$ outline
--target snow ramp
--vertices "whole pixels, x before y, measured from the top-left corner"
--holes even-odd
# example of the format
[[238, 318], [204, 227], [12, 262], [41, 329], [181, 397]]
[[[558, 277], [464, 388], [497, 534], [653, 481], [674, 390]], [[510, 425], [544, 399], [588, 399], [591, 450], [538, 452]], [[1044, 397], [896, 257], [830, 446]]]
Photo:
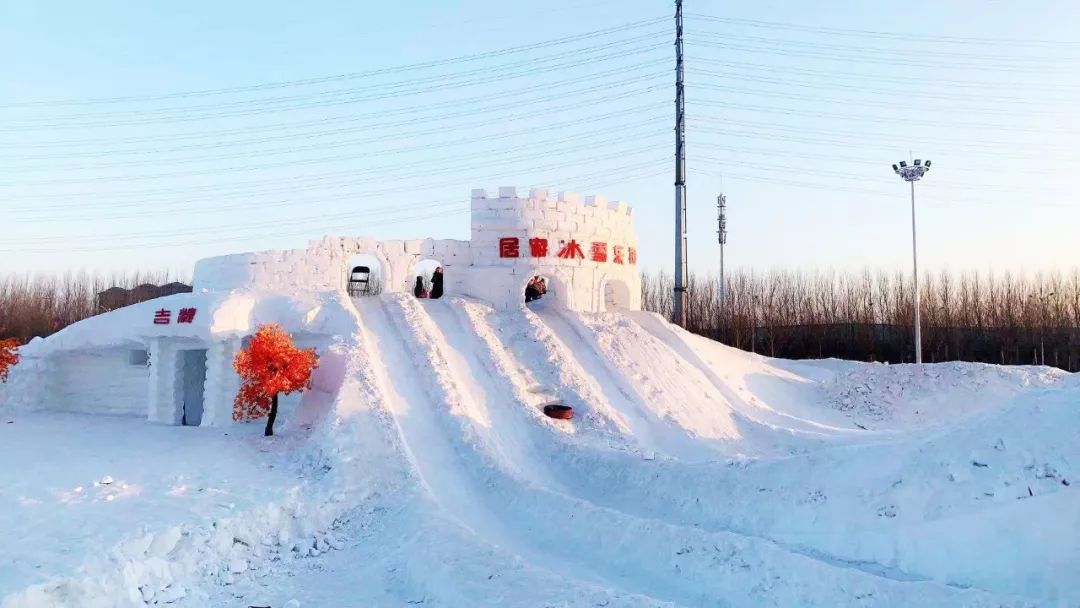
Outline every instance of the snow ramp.
[[[731, 471], [750, 454], [789, 454], [814, 445], [850, 442], [851, 428], [820, 422], [739, 394], [683, 336], [666, 334], [661, 321], [633, 315], [581, 315], [551, 308], [503, 312], [469, 299], [418, 300], [401, 294], [355, 300], [360, 328], [356, 346], [362, 353], [365, 398], [386, 411], [390, 436], [411, 481], [384, 499], [388, 512], [378, 533], [367, 523], [353, 552], [373, 570], [355, 579], [378, 580], [379, 594], [350, 586], [353, 597], [439, 605], [507, 605], [630, 606], [997, 605], [992, 594], [876, 564], [836, 558], [829, 553], [771, 538], [767, 531], [739, 527], [734, 519], [699, 516], [720, 508]], [[325, 589], [342, 590], [345, 561], [335, 557], [324, 571], [301, 578], [295, 590], [318, 605], [332, 605]], [[431, 558], [418, 555], [403, 526], [423, 528], [442, 564], [452, 564], [461, 579], [416, 569]], [[542, 405], [555, 400], [573, 405], [578, 415], [573, 421], [554, 421], [542, 415]], [[797, 382], [793, 374], [773, 369], [779, 380]], [[742, 365], [767, 365], [744, 355]], [[384, 466], [353, 460], [349, 466]]]

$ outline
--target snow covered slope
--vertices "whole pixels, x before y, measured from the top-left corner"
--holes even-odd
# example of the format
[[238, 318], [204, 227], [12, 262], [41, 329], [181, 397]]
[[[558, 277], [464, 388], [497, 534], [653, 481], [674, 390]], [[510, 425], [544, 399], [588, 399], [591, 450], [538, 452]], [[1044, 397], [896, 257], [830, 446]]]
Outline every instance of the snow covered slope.
[[[1044, 368], [1009, 369], [975, 365], [881, 366], [830, 361], [789, 362], [752, 355], [693, 336], [648, 313], [578, 314], [541, 305], [530, 311], [500, 312], [480, 302], [458, 298], [428, 301], [395, 295], [358, 299], [337, 348], [344, 363], [340, 387], [325, 418], [310, 432], [294, 424], [270, 445], [251, 437], [223, 450], [271, 449], [274, 471], [234, 469], [232, 482], [214, 478], [199, 482], [240, 496], [228, 522], [198, 506], [164, 519], [146, 496], [153, 517], [131, 511], [148, 529], [127, 535], [113, 528], [117, 550], [95, 551], [105, 538], [76, 550], [89, 563], [79, 572], [71, 558], [49, 560], [63, 545], [63, 532], [0, 545], [0, 595], [4, 608], [52, 606], [228, 605], [309, 606], [1007, 606], [1076, 604], [1080, 554], [1074, 542], [1080, 530], [1080, 381]], [[55, 582], [39, 585], [24, 569], [5, 574], [3, 559], [18, 562], [29, 542]], [[541, 408], [555, 400], [575, 407], [573, 421], [549, 420]], [[104, 513], [64, 513], [89, 527]], [[146, 547], [130, 545], [139, 534], [152, 535]]]

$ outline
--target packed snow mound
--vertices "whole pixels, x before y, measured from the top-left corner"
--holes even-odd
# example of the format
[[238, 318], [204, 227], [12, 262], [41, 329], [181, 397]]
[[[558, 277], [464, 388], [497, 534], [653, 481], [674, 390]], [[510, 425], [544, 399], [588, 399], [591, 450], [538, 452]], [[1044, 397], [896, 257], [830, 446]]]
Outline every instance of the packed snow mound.
[[[251, 334], [262, 323], [277, 323], [292, 333], [349, 334], [349, 327], [344, 309], [350, 307], [344, 294], [302, 292], [290, 294], [245, 290], [230, 292], [204, 292], [176, 294], [123, 307], [104, 315], [94, 316], [69, 326], [45, 339], [35, 338], [19, 349], [21, 357], [32, 359], [56, 352], [115, 346], [141, 347], [145, 344], [138, 328], [149, 328], [145, 336], [157, 336], [208, 339], [215, 336]], [[167, 325], [154, 325], [152, 321], [157, 310], [164, 309], [175, 312], [185, 308], [197, 311], [189, 323], [172, 322]]]
[[907, 428], [947, 424], [985, 410], [993, 409], [1025, 390], [1055, 385], [1071, 375], [1056, 368], [1042, 367], [1007, 367], [973, 363], [950, 362], [928, 365], [864, 364], [840, 371], [822, 387], [830, 405], [855, 419], [878, 427]]
[[[346, 301], [326, 318], [339, 332], [341, 381], [326, 414], [310, 432], [294, 426], [265, 446], [275, 456], [258, 493], [245, 483], [217, 481], [244, 501], [226, 517], [197, 518], [177, 513], [120, 537], [104, 556], [82, 546], [89, 563], [77, 570], [68, 558], [48, 565], [53, 581], [27, 588], [25, 570], [10, 591], [0, 568], [3, 608], [230, 605], [333, 607], [343, 605], [522, 606], [995, 606], [1072, 605], [1080, 601], [1074, 582], [1080, 559], [1074, 540], [1080, 532], [1080, 381], [1054, 370], [962, 364], [887, 366], [831, 361], [785, 361], [752, 355], [694, 336], [650, 313], [575, 313], [542, 301], [532, 308], [506, 312], [471, 299], [418, 300], [402, 294]], [[139, 473], [122, 457], [104, 473], [130, 486]], [[555, 402], [574, 407], [572, 421], [544, 417], [543, 406]], [[93, 527], [101, 513], [67, 512], [65, 525]], [[64, 539], [41, 536], [37, 556], [59, 551]], [[0, 547], [0, 565], [21, 555], [15, 545]], [[11, 518], [31, 506], [9, 500]], [[35, 482], [23, 479], [18, 492], [29, 497]], [[80, 444], [71, 444], [63, 458], [77, 459]], [[125, 500], [153, 500], [152, 491]], [[49, 457], [45, 445], [30, 459]]]

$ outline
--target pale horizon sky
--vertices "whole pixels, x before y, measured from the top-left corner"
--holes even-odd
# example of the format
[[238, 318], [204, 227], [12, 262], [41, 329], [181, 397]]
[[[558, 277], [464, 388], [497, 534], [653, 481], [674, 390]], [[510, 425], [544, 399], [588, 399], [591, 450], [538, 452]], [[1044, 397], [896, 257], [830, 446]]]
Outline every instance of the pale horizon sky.
[[[671, 270], [673, 244], [673, 3], [635, 0], [550, 1], [541, 5], [480, 1], [458, 3], [194, 2], [182, 3], [8, 2], [0, 10], [0, 182], [0, 272], [189, 271], [200, 257], [254, 250], [301, 247], [324, 234], [411, 238], [468, 238], [470, 189], [544, 186], [625, 200], [635, 207], [642, 267]], [[1070, 180], [1080, 166], [1075, 108], [1080, 106], [1080, 6], [1069, 2], [786, 2], [724, 3], [686, 1], [687, 129], [690, 266], [708, 272], [718, 265], [715, 198], [723, 190], [729, 202], [728, 268], [911, 268], [909, 189], [889, 167], [910, 154], [935, 163], [918, 187], [920, 269], [1035, 271], [1080, 266], [1080, 201]]]

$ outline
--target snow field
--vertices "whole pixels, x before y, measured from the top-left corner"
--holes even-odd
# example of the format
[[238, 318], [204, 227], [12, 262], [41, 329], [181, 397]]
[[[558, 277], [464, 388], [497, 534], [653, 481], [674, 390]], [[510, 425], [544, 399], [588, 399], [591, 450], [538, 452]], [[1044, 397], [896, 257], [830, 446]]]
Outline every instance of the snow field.
[[[46, 573], [67, 575], [43, 585], [29, 571], [0, 570], [4, 608], [257, 605], [319, 607], [356, 606], [1009, 606], [1070, 605], [1080, 600], [1072, 582], [1080, 568], [1080, 504], [1076, 481], [1080, 459], [1080, 382], [1050, 370], [952, 364], [913, 369], [832, 361], [788, 362], [743, 353], [687, 333], [647, 313], [575, 313], [540, 304], [531, 310], [505, 311], [464, 297], [425, 301], [395, 294], [359, 299], [335, 325], [354, 329], [338, 338], [323, 395], [304, 399], [288, 429], [270, 443], [244, 436], [202, 445], [174, 427], [151, 427], [141, 421], [109, 419], [99, 435], [147, 434], [126, 448], [140, 453], [144, 477], [116, 467], [89, 467], [57, 487], [110, 474], [112, 487], [140, 485], [140, 493], [90, 505], [144, 504], [61, 559], [47, 537], [76, 538], [78, 528], [106, 517], [105, 510], [70, 519], [70, 529], [50, 527], [62, 507], [52, 506], [20, 541], [38, 545]], [[230, 496], [230, 510], [202, 498], [171, 510], [162, 507], [167, 463]], [[556, 399], [576, 408], [572, 421], [548, 420], [540, 409]], [[877, 410], [839, 407], [845, 395], [856, 395]], [[66, 433], [51, 416], [37, 413], [43, 432]], [[21, 563], [25, 549], [0, 545], [0, 555]], [[41, 481], [28, 479], [16, 490], [43, 493]], [[68, 459], [82, 459], [87, 447], [68, 443]], [[31, 436], [10, 454], [33, 453]], [[56, 461], [42, 461], [41, 477], [49, 478]], [[101, 458], [132, 458], [118, 448]]]

